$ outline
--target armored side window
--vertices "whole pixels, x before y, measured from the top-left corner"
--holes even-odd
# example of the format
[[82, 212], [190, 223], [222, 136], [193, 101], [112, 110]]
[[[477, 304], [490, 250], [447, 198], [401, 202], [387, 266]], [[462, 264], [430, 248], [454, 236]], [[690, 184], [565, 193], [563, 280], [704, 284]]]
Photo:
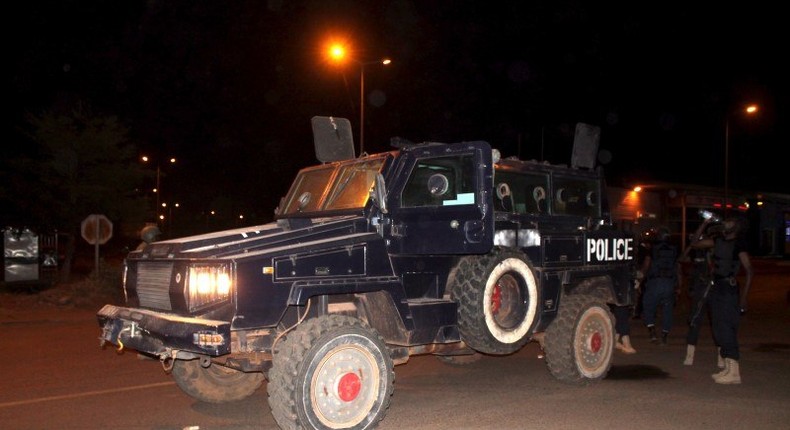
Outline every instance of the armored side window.
[[285, 200], [285, 204], [279, 214], [283, 215], [343, 210], [362, 209], [366, 204], [377, 173], [380, 171], [385, 160], [384, 156], [372, 159], [364, 160], [355, 160], [339, 163], [328, 163], [324, 165], [304, 169], [300, 171]]
[[328, 195], [324, 206], [324, 210], [332, 210], [364, 207], [369, 197], [369, 192], [373, 185], [376, 175], [380, 170], [384, 160], [383, 158], [354, 163], [341, 166], [338, 172], [337, 177]]
[[496, 170], [494, 179], [495, 187], [497, 187], [501, 184], [508, 184], [510, 191], [510, 196], [502, 196], [501, 193], [493, 193], [497, 198], [495, 201], [495, 209], [508, 212], [512, 212], [526, 214], [534, 214], [545, 213], [547, 209], [546, 204], [546, 191], [548, 188], [548, 178], [546, 174], [534, 173], [525, 173], [509, 171]]
[[445, 206], [471, 204], [475, 204], [474, 188], [473, 179], [474, 181], [473, 159], [469, 154], [463, 156], [439, 157], [419, 160], [412, 171], [402, 194], [402, 207]]
[[594, 179], [564, 177], [560, 176], [555, 176], [553, 180], [553, 187], [552, 206], [554, 214], [596, 217], [600, 216], [600, 210], [599, 182]]
[[333, 165], [326, 165], [319, 168], [306, 169], [299, 173], [287, 198], [286, 203], [281, 212], [283, 214], [289, 214], [316, 211], [334, 171]]

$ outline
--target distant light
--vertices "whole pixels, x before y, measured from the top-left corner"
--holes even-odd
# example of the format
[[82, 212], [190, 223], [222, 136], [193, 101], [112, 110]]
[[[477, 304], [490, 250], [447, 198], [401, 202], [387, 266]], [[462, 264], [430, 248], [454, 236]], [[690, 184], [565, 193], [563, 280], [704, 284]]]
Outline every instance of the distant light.
[[756, 105], [748, 105], [745, 110], [749, 114], [753, 114], [757, 112], [758, 110], [758, 106]]
[[388, 58], [386, 58], [382, 60], [382, 64], [385, 65], [389, 65], [391, 62], [392, 61]]
[[633, 189], [634, 192], [640, 192], [642, 191], [642, 187], [640, 186], [635, 186]]
[[239, 216], [239, 219], [243, 219], [244, 217], [241, 213]]
[[763, 201], [758, 201], [757, 204], [758, 206], [762, 206], [764, 204]]

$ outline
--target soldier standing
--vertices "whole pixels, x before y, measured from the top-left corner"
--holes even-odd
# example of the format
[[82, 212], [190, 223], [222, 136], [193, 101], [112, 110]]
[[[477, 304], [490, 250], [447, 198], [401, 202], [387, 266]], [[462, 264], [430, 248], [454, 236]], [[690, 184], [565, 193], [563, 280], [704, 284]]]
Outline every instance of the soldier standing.
[[651, 342], [658, 343], [655, 325], [658, 308], [662, 308], [662, 315], [661, 322], [662, 328], [661, 345], [667, 345], [667, 338], [672, 326], [672, 316], [674, 309], [676, 290], [681, 278], [681, 270], [678, 260], [679, 254], [676, 246], [669, 242], [669, 233], [668, 229], [661, 227], [656, 234], [657, 243], [652, 246], [651, 253], [645, 257], [642, 267], [642, 271], [645, 275], [646, 279], [643, 301], [643, 307], [644, 311], [643, 320], [648, 329]]
[[[683, 261], [690, 260], [691, 266], [688, 293], [691, 299], [690, 313], [688, 319], [689, 326], [686, 338], [687, 345], [686, 354], [683, 364], [689, 366], [693, 365], [696, 347], [701, 326], [705, 320], [709, 320], [710, 311], [708, 296], [710, 291], [712, 278], [711, 265], [712, 265], [710, 249], [700, 248], [695, 248], [690, 245], [684, 250]], [[711, 232], [705, 229], [713, 222], [721, 222], [716, 218], [708, 217], [701, 224], [695, 232], [690, 237], [690, 244], [699, 241], [709, 236]], [[724, 360], [719, 357], [719, 367], [724, 368]]]
[[[711, 249], [713, 261], [713, 282], [709, 295], [714, 337], [720, 346], [720, 357], [724, 359], [724, 370], [712, 375], [715, 382], [721, 384], [741, 384], [739, 364], [739, 345], [737, 337], [741, 315], [745, 313], [747, 308], [747, 295], [752, 282], [753, 270], [744, 235], [748, 226], [745, 219], [741, 217], [732, 217], [724, 221], [722, 235], [697, 241], [691, 244], [694, 248]], [[736, 277], [743, 267], [746, 277], [742, 290]]]

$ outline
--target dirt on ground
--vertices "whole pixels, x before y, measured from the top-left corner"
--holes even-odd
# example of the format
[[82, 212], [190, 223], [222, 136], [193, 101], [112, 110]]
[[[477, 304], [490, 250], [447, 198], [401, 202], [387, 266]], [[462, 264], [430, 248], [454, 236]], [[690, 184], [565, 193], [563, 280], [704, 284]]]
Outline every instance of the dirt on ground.
[[72, 275], [67, 282], [60, 281], [8, 283], [4, 282], [0, 283], [0, 312], [23, 312], [38, 309], [98, 309], [106, 303], [119, 304], [123, 303], [123, 290], [121, 278], [121, 266], [115, 266], [103, 268], [99, 275], [92, 273]]

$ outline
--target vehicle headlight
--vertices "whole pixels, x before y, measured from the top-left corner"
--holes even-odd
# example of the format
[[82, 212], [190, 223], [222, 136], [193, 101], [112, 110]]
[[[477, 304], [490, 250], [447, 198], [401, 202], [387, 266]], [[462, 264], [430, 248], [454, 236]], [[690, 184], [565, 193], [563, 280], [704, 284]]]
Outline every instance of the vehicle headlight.
[[188, 307], [190, 312], [194, 311], [208, 305], [223, 301], [228, 300], [230, 296], [232, 287], [232, 281], [231, 272], [228, 266], [223, 265], [221, 266], [193, 266], [189, 267], [186, 290]]

